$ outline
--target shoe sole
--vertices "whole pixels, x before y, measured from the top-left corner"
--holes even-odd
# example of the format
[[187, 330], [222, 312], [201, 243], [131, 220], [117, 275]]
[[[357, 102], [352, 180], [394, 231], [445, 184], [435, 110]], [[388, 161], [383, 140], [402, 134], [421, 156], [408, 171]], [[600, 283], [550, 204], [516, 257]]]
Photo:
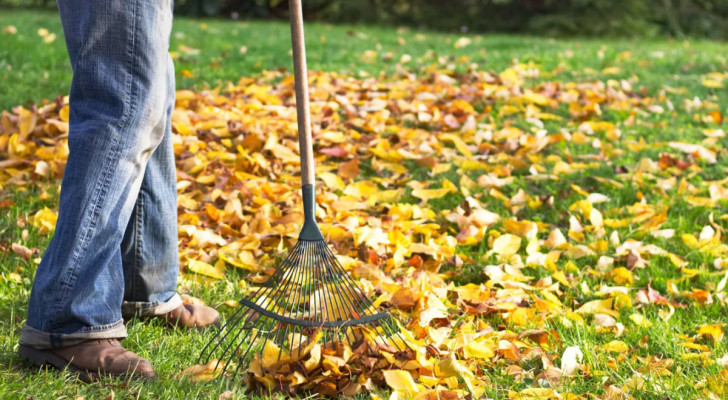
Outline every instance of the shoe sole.
[[104, 377], [109, 377], [115, 379], [152, 380], [156, 376], [135, 371], [122, 373], [99, 373], [75, 367], [65, 359], [50, 352], [36, 349], [25, 345], [20, 345], [18, 351], [20, 357], [38, 366], [44, 366], [48, 365], [61, 371], [65, 370], [73, 373], [78, 374], [79, 379], [87, 383], [97, 381]]

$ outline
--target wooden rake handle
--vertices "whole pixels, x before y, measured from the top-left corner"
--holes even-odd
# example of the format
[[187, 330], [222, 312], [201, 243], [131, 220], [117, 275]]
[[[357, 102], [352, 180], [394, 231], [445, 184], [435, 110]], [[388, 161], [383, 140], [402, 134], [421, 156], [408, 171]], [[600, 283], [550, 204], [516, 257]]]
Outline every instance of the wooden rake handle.
[[301, 0], [289, 0], [289, 7], [293, 57], [298, 127], [299, 146], [300, 152], [302, 185], [313, 185], [315, 182], [315, 167], [313, 154], [309, 100], [307, 81], [307, 71], [303, 22]]

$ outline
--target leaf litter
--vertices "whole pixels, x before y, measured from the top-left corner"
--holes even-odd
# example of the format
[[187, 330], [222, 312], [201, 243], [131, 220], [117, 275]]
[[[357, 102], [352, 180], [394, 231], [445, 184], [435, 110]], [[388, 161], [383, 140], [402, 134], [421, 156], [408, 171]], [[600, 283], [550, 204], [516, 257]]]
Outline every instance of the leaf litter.
[[[728, 248], [722, 241], [724, 215], [714, 216], [699, 232], [675, 231], [670, 196], [679, 196], [689, 209], [714, 208], [728, 199], [728, 180], [700, 179], [702, 170], [722, 160], [722, 114], [711, 101], [684, 97], [681, 111], [705, 126], [701, 142], [647, 140], [625, 132], [657, 124], [652, 118], [674, 108], [666, 89], [651, 97], [633, 88], [635, 78], [566, 82], [539, 77], [557, 73], [519, 62], [500, 72], [474, 70], [455, 72], [436, 64], [416, 74], [361, 78], [335, 73], [311, 73], [309, 80], [318, 176], [317, 215], [322, 231], [342, 263], [376, 305], [398, 316], [409, 352], [378, 344], [372, 354], [364, 344], [323, 347], [320, 334], [298, 339], [300, 351], [277, 357], [278, 349], [266, 349], [252, 361], [244, 378], [251, 388], [287, 394], [353, 395], [367, 391], [377, 399], [377, 387], [389, 387], [392, 399], [479, 398], [494, 384], [492, 371], [521, 383], [504, 389], [512, 399], [628, 399], [673, 371], [674, 360], [640, 349], [645, 343], [626, 343], [625, 333], [669, 321], [676, 309], [725, 303], [725, 278], [717, 285], [685, 289], [685, 280], [727, 268]], [[232, 285], [242, 295], [270, 277], [277, 261], [295, 241], [302, 224], [293, 78], [283, 71], [270, 71], [209, 92], [178, 91], [172, 119], [177, 170], [180, 252], [184, 285], [226, 283], [229, 269], [238, 269], [245, 277]], [[62, 176], [68, 151], [68, 98], [61, 97], [41, 105], [3, 111], [0, 121], [0, 189], [48, 183], [51, 192]], [[684, 348], [683, 359], [726, 367], [725, 355], [712, 352], [724, 338], [722, 321], [675, 336]], [[587, 348], [563, 342], [557, 326], [593, 328], [603, 344]], [[653, 289], [644, 270], [657, 262], [681, 277], [668, 280], [666, 293]], [[52, 234], [57, 212], [45, 207], [27, 219], [42, 234]], [[181, 375], [197, 380], [212, 380], [220, 374], [214, 363], [187, 368]], [[571, 393], [567, 382], [574, 379], [600, 380], [602, 389], [598, 394]], [[616, 370], [625, 359], [641, 368], [626, 379], [594, 367]], [[719, 88], [728, 75], [715, 73], [702, 78], [706, 88]], [[716, 396], [716, 375], [698, 386], [708, 396]], [[632, 202], [614, 201], [625, 187], [638, 191]], [[14, 242], [11, 250], [28, 259], [32, 251]], [[695, 265], [690, 254], [700, 254], [713, 265]], [[615, 164], [629, 152], [637, 155], [630, 164]], [[590, 176], [597, 184], [588, 190], [580, 176]], [[460, 39], [454, 46], [466, 47], [470, 42]], [[612, 173], [594, 173], [607, 165]]]

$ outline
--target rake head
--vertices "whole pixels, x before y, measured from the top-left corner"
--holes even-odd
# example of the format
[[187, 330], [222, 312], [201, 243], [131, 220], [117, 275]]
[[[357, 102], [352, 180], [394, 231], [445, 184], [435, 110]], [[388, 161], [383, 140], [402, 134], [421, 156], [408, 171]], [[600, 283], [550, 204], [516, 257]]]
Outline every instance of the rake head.
[[236, 365], [235, 372], [257, 352], [276, 357], [279, 362], [282, 358], [300, 358], [302, 349], [313, 336], [320, 335], [324, 347], [334, 347], [345, 344], [353, 348], [365, 345], [371, 352], [378, 346], [393, 347], [401, 351], [407, 346], [401, 337], [396, 323], [390, 314], [378, 311], [341, 265], [325, 241], [315, 221], [314, 212], [314, 191], [312, 185], [303, 185], [304, 225], [298, 241], [270, 278], [252, 295], [240, 301], [241, 306], [227, 321], [203, 350], [200, 360], [203, 364], [217, 359], [224, 375], [230, 365]]

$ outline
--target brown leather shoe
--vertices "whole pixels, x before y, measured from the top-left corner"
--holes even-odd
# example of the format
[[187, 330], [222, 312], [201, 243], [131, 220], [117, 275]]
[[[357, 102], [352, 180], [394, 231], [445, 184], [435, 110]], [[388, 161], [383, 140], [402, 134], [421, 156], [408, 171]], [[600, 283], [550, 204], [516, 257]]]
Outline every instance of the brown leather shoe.
[[202, 329], [212, 326], [220, 327], [220, 314], [214, 308], [202, 305], [188, 304], [184, 304], [164, 315], [160, 316], [174, 326], [178, 327]]
[[102, 339], [100, 340], [89, 340], [76, 345], [62, 348], [40, 350], [21, 344], [17, 353], [22, 357], [39, 366], [50, 365], [61, 370], [66, 369], [70, 371], [79, 373], [80, 379], [90, 382], [106, 376], [115, 378], [130, 379], [152, 379], [155, 375], [153, 368], [149, 361], [122, 347], [116, 339]]

